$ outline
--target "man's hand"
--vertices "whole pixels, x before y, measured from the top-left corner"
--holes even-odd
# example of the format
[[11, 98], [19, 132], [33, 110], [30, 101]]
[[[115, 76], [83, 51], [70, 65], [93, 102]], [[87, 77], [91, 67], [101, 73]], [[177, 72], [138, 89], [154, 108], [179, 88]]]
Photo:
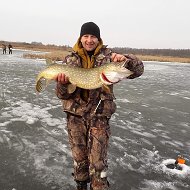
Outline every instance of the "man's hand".
[[111, 58], [112, 61], [115, 62], [121, 62], [127, 60], [127, 59], [124, 55], [115, 53], [112, 53]]
[[68, 77], [63, 73], [59, 73], [54, 79], [58, 82], [59, 82], [63, 84], [67, 84], [69, 81]]

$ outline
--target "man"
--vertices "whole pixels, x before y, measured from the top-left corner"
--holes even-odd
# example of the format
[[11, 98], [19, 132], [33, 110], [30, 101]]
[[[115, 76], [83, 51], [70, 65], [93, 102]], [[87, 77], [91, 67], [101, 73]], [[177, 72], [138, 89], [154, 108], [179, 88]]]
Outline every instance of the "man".
[[12, 48], [13, 48], [11, 44], [8, 45], [9, 53], [10, 54], [12, 54]]
[[2, 44], [3, 54], [6, 54], [6, 45], [4, 44]]
[[[77, 190], [87, 190], [87, 184], [89, 181], [91, 190], [107, 190], [109, 186], [107, 179], [107, 171], [108, 167], [107, 162], [107, 151], [110, 132], [109, 120], [114, 112], [115, 112], [116, 106], [114, 102], [113, 86], [109, 86], [111, 93], [107, 93], [102, 88], [91, 90], [86, 90], [78, 88], [71, 94], [67, 93], [67, 87], [70, 79], [62, 73], [59, 73], [56, 78], [57, 82], [57, 86], [56, 91], [58, 98], [62, 99], [63, 109], [67, 115], [67, 125], [70, 145], [71, 147], [74, 163], [74, 178], [77, 184]], [[65, 58], [65, 63], [79, 67], [87, 68], [97, 67], [108, 62], [117, 62], [126, 61], [128, 69], [134, 72], [129, 78], [134, 78], [139, 76], [143, 73], [144, 69], [143, 63], [134, 56], [124, 55], [114, 53], [104, 45], [100, 35], [100, 29], [94, 22], [87, 22], [82, 25], [79, 39], [73, 48], [73, 52]]]

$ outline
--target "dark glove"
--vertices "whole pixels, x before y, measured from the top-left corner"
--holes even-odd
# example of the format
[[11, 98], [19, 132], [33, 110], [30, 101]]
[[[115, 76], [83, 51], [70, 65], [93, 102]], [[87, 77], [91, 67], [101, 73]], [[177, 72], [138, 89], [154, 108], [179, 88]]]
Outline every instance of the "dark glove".
[[126, 68], [135, 73], [133, 73], [133, 74], [126, 78], [130, 79], [133, 79], [142, 75], [144, 71], [144, 66], [142, 61], [140, 60], [135, 56], [131, 54], [130, 55], [128, 54], [126, 55], [125, 55], [128, 60], [126, 62]]
[[60, 99], [67, 99], [72, 95], [67, 92], [67, 88], [68, 84], [63, 84], [59, 82], [57, 82], [57, 85], [55, 90], [56, 92], [57, 97]]

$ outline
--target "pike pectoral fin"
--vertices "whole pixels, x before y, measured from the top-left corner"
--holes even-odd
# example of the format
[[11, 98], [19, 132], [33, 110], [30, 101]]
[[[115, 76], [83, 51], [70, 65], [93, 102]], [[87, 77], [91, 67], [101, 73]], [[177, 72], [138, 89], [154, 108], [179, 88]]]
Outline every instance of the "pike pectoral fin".
[[105, 91], [105, 92], [110, 94], [111, 93], [110, 89], [107, 85], [103, 84], [102, 87], [103, 91]]
[[76, 89], [77, 86], [73, 84], [69, 84], [67, 90], [67, 91], [69, 94], [73, 93]]

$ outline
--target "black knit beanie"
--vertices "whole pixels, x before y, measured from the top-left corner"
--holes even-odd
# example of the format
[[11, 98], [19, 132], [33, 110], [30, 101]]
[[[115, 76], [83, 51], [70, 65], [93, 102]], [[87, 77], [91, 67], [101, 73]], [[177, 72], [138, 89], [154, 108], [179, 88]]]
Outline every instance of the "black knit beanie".
[[88, 23], [84, 23], [81, 27], [80, 36], [81, 37], [86, 34], [88, 34], [96, 36], [98, 39], [99, 41], [100, 39], [100, 29], [99, 28], [95, 23], [91, 22], [86, 22]]

